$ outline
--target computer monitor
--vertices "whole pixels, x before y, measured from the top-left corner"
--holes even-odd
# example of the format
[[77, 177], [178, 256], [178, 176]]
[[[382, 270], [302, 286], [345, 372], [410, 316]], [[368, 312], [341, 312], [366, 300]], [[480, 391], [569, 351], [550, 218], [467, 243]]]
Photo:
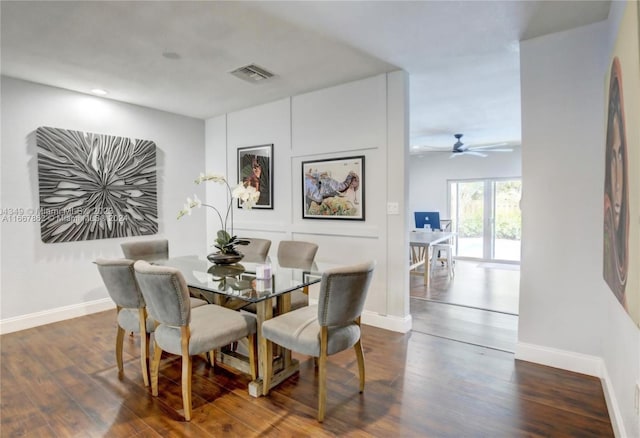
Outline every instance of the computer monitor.
[[430, 226], [432, 230], [440, 230], [440, 216], [439, 212], [414, 212], [415, 221], [417, 229], [423, 229], [427, 223]]

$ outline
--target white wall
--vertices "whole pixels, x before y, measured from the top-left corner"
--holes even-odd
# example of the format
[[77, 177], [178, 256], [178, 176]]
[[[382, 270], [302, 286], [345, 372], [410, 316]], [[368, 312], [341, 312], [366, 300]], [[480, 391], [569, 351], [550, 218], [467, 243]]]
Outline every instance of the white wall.
[[602, 237], [604, 158], [604, 79], [609, 60], [607, 43], [613, 24], [608, 21], [523, 42], [521, 46], [523, 225], [521, 276], [518, 358], [602, 377], [613, 424], [618, 436], [640, 437], [638, 418], [634, 412], [633, 387], [639, 379], [640, 336], [637, 329], [609, 290], [602, 277]]
[[409, 170], [410, 177], [409, 188], [409, 210], [411, 226], [415, 226], [412, 214], [416, 211], [439, 211], [442, 218], [449, 218], [448, 191], [447, 180], [454, 180], [475, 179], [497, 177], [508, 177], [521, 178], [521, 147], [515, 146], [512, 152], [501, 152], [489, 153], [487, 158], [470, 155], [463, 155], [450, 159], [450, 153], [434, 152], [411, 155]]
[[[406, 167], [408, 104], [407, 94], [408, 82], [405, 72], [395, 72], [304, 94], [210, 119], [206, 124], [207, 163], [208, 171], [224, 171], [234, 184], [237, 177], [237, 147], [274, 143], [274, 210], [235, 210], [236, 233], [244, 236], [268, 238], [272, 240], [271, 254], [276, 254], [278, 241], [291, 239], [312, 241], [320, 245], [316, 260], [332, 260], [338, 263], [355, 263], [374, 257], [378, 263], [365, 307], [363, 322], [401, 331], [409, 330], [408, 294], [406, 206]], [[365, 193], [366, 221], [302, 220], [302, 161], [355, 155], [365, 155]], [[207, 198], [219, 205], [224, 202], [223, 193], [212, 186]], [[386, 214], [387, 202], [398, 202], [402, 214], [391, 216]], [[214, 226], [209, 226], [208, 240], [213, 241]]]
[[[38, 126], [45, 126], [153, 140], [157, 147], [159, 231], [158, 235], [139, 237], [150, 239], [161, 236], [170, 239], [170, 250], [173, 255], [195, 253], [204, 240], [204, 216], [193, 215], [178, 222], [176, 216], [187, 196], [197, 190], [193, 183], [194, 175], [203, 170], [204, 150], [204, 121], [10, 78], [1, 77], [1, 169], [1, 207], [34, 210], [39, 208], [35, 131]], [[82, 314], [112, 304], [92, 262], [96, 257], [121, 257], [120, 243], [136, 238], [110, 239], [50, 244], [41, 243], [39, 223], [4, 222], [0, 224], [2, 240], [1, 277], [1, 331], [6, 332]]]
[[[607, 287], [603, 284], [607, 304], [604, 315], [605, 324], [602, 356], [606, 365], [607, 379], [610, 383], [612, 395], [619, 409], [617, 421], [625, 426], [627, 437], [640, 436], [640, 407], [635, 405], [639, 400], [634, 400], [639, 394], [635, 394], [634, 385], [640, 385], [640, 329], [635, 325]], [[605, 70], [610, 69], [609, 58], [618, 35], [618, 30], [625, 8], [635, 6], [640, 20], [640, 7], [637, 3], [629, 2], [613, 2], [607, 26], [608, 39], [607, 41]], [[632, 104], [637, 109], [628, 113], [638, 114], [637, 108], [639, 104], [640, 89], [631, 90], [632, 81], [627, 81], [625, 87], [625, 106], [630, 109]], [[634, 130], [637, 139], [639, 130], [637, 121], [627, 121], [628, 139], [632, 138], [630, 130]], [[636, 234], [631, 236], [632, 247], [630, 253], [635, 250], [636, 255], [640, 245]], [[635, 44], [636, 53], [640, 53], [640, 34], [635, 42], [630, 41], [626, 44]], [[630, 73], [640, 76], [637, 64], [635, 72]], [[629, 279], [627, 290], [634, 283]], [[636, 172], [640, 164], [636, 160], [635, 168]], [[640, 175], [636, 174], [636, 181], [640, 180]], [[603, 88], [607, 85], [603, 81]], [[635, 80], [636, 87], [639, 82]], [[638, 283], [636, 278], [636, 288]]]

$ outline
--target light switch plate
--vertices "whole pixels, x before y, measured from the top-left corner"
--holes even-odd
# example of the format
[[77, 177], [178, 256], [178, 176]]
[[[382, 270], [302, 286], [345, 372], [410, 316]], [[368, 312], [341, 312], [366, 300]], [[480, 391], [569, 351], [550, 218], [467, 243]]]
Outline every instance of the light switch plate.
[[387, 214], [390, 215], [399, 215], [399, 203], [395, 202], [388, 202], [387, 205]]

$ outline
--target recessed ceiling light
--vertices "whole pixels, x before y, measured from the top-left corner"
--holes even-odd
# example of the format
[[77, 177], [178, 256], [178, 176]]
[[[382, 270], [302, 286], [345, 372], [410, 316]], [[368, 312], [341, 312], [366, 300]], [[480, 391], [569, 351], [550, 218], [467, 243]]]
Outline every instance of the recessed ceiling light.
[[96, 88], [91, 90], [91, 93], [98, 95], [103, 96], [108, 94], [108, 92], [102, 89]]

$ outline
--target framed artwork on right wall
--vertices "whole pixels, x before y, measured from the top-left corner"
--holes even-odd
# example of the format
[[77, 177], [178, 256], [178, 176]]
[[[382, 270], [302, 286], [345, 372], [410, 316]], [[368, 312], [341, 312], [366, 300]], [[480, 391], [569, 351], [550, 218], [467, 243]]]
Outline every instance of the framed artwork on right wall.
[[302, 162], [303, 212], [303, 219], [365, 220], [365, 156], [351, 156], [353, 157], [335, 158]]
[[640, 326], [640, 226], [637, 220], [640, 215], [640, 133], [636, 121], [640, 119], [640, 74], [640, 12], [638, 2], [629, 1], [626, 6], [610, 61], [610, 65], [605, 83], [605, 156], [603, 210], [603, 278], [613, 294], [630, 316], [636, 325]]

